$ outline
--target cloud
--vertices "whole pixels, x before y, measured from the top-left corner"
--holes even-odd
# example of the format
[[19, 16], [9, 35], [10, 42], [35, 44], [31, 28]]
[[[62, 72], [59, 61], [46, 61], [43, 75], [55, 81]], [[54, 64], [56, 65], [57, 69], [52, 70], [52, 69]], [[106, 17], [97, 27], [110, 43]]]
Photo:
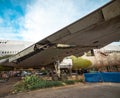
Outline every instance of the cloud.
[[[23, 38], [23, 39], [31, 41], [38, 41], [55, 32], [59, 30], [69, 24], [84, 16], [97, 8], [103, 4], [97, 4], [97, 2], [93, 2], [89, 4], [88, 5], [88, 0], [69, 0], [55, 0], [57, 1], [51, 0], [43, 0], [45, 1], [39, 0], [35, 0], [37, 1], [33, 3], [31, 7], [30, 3], [27, 7], [26, 12], [27, 12], [23, 20], [23, 27], [20, 31], [20, 33]], [[90, 6], [95, 5], [92, 7]]]
[[[0, 17], [0, 39], [12, 40], [16, 40], [21, 39], [22, 41], [22, 38], [20, 34], [19, 33], [19, 27], [18, 24], [19, 26], [18, 21], [20, 21], [20, 18], [19, 18], [15, 20], [16, 19], [12, 20], [11, 20], [7, 17], [4, 18]], [[7, 12], [8, 12], [8, 11], [7, 10]]]
[[17, 40], [18, 40], [19, 36], [20, 37], [18, 33], [14, 33], [17, 31], [14, 31], [12, 27], [0, 27], [0, 34], [1, 38], [0, 39], [1, 39], [14, 40], [12, 39]]
[[[14, 3], [14, 7], [13, 8], [17, 7], [17, 8], [16, 10], [13, 9], [9, 10], [9, 8], [6, 12], [4, 19], [2, 18], [0, 18], [0, 34], [1, 38], [8, 39], [17, 39], [22, 40], [35, 42], [40, 40], [61, 29], [66, 26], [82, 17], [99, 7], [105, 3], [98, 3], [87, 0], [47, 0], [29, 0], [29, 2], [25, 2], [25, 5], [23, 2], [25, 1], [23, 0], [22, 3], [18, 2], [18, 0], [14, 0], [17, 2], [12, 2], [12, 6]], [[18, 12], [16, 11], [20, 11], [20, 7], [21, 9], [24, 12]], [[110, 0], [105, 0], [106, 2]], [[14, 19], [14, 14], [16, 16]], [[102, 0], [100, 1], [104, 2]], [[21, 5], [18, 5], [19, 3]], [[10, 16], [7, 15], [9, 14]], [[18, 7], [16, 6], [20, 6]], [[12, 17], [13, 19], [11, 19]]]
[[25, 27], [20, 30], [20, 33], [25, 40], [34, 41], [38, 41], [51, 34], [67, 25], [76, 20], [74, 19], [76, 18], [74, 18], [76, 14], [74, 14], [78, 12], [77, 11], [74, 7], [74, 6], [71, 1], [65, 0], [59, 0], [56, 2], [52, 0], [44, 1], [40, 2], [42, 1], [37, 0], [32, 6], [30, 5], [27, 6], [27, 12], [23, 20], [24, 21], [20, 23], [24, 25], [22, 26]]
[[0, 19], [0, 24], [4, 23], [3, 22], [3, 19], [1, 17]]

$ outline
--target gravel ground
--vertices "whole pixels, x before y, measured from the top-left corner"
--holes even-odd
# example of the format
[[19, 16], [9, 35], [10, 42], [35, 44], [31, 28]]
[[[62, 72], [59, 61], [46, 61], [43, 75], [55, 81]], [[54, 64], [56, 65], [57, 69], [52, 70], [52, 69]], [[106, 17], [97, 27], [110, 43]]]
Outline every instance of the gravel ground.
[[3, 97], [0, 98], [88, 98], [86, 97], [91, 98], [120, 98], [120, 83], [87, 83], [83, 84], [79, 83], [81, 84], [77, 84], [69, 86], [62, 87], [52, 88], [37, 90], [29, 92], [21, 93], [10, 95]]

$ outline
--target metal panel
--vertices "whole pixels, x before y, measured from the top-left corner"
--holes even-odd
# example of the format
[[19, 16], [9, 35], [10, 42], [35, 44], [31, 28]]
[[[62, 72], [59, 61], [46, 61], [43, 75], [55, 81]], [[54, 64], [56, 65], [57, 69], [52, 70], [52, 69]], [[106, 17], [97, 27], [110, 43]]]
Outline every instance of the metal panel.
[[67, 35], [72, 34], [66, 29], [67, 28], [63, 29], [52, 35], [47, 38], [47, 40], [48, 40], [53, 43], [57, 40], [60, 40], [64, 37], [69, 36]]
[[10, 62], [24, 56], [34, 51], [34, 45], [31, 46], [20, 52], [16, 54], [16, 55], [9, 58], [9, 62]]
[[81, 48], [67, 49], [60, 49], [52, 47], [36, 54], [17, 64], [17, 66], [24, 66], [22, 67], [26, 66], [30, 67], [31, 66], [35, 67], [35, 66], [39, 67], [37, 66], [41, 67], [43, 65], [47, 65], [54, 62], [59, 59], [60, 60], [62, 60], [64, 57], [69, 56], [72, 54], [76, 55], [77, 56], [83, 55], [84, 52], [90, 50], [90, 48], [83, 48], [85, 49]]
[[105, 41], [100, 40], [102, 41], [98, 40], [102, 38], [105, 36], [107, 37], [108, 35], [108, 39], [110, 39], [109, 43], [113, 41], [111, 39], [112, 35], [111, 38], [109, 35], [113, 33], [116, 35], [112, 37], [118, 36], [117, 35], [116, 30], [119, 34], [120, 32], [120, 28], [119, 30], [120, 26], [120, 16], [118, 17], [117, 17], [108, 21], [103, 21], [105, 22], [95, 25], [94, 25], [85, 29], [86, 30], [79, 31], [75, 33], [74, 33], [69, 36], [62, 38], [62, 42], [63, 40], [66, 44], [79, 45], [87, 45], [91, 46], [96, 45], [100, 46], [98, 45], [102, 46], [100, 45], [107, 42]]
[[108, 20], [117, 16], [120, 15], [120, 0], [117, 0], [115, 1], [102, 9], [104, 18], [106, 19], [104, 20]]
[[90, 14], [90, 15], [87, 16], [77, 22], [72, 25], [66, 28], [71, 32], [72, 33], [73, 33], [77, 32], [81, 30], [83, 30], [94, 24], [96, 24], [104, 20], [103, 19], [103, 18], [101, 10], [99, 10], [95, 12]]

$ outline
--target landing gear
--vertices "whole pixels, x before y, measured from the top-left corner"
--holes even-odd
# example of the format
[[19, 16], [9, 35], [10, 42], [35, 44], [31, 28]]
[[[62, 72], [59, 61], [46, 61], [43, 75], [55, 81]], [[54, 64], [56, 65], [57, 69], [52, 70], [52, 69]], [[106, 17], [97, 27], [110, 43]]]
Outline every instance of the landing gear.
[[61, 71], [60, 66], [60, 62], [58, 61], [57, 60], [54, 64], [54, 66], [55, 70], [51, 70], [51, 74], [52, 80], [56, 81], [61, 80], [67, 80], [68, 78], [67, 79], [67, 74], [63, 71]]

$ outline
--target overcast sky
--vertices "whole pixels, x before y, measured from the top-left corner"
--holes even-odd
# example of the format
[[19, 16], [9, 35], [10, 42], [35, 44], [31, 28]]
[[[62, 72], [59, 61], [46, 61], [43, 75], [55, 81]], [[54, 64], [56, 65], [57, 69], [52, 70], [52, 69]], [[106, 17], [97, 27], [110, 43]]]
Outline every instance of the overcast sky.
[[73, 22], [88, 14], [93, 11], [110, 1], [111, 0], [0, 0], [0, 39], [13, 40], [21, 40], [35, 42], [40, 40], [57, 31], [68, 25]]

